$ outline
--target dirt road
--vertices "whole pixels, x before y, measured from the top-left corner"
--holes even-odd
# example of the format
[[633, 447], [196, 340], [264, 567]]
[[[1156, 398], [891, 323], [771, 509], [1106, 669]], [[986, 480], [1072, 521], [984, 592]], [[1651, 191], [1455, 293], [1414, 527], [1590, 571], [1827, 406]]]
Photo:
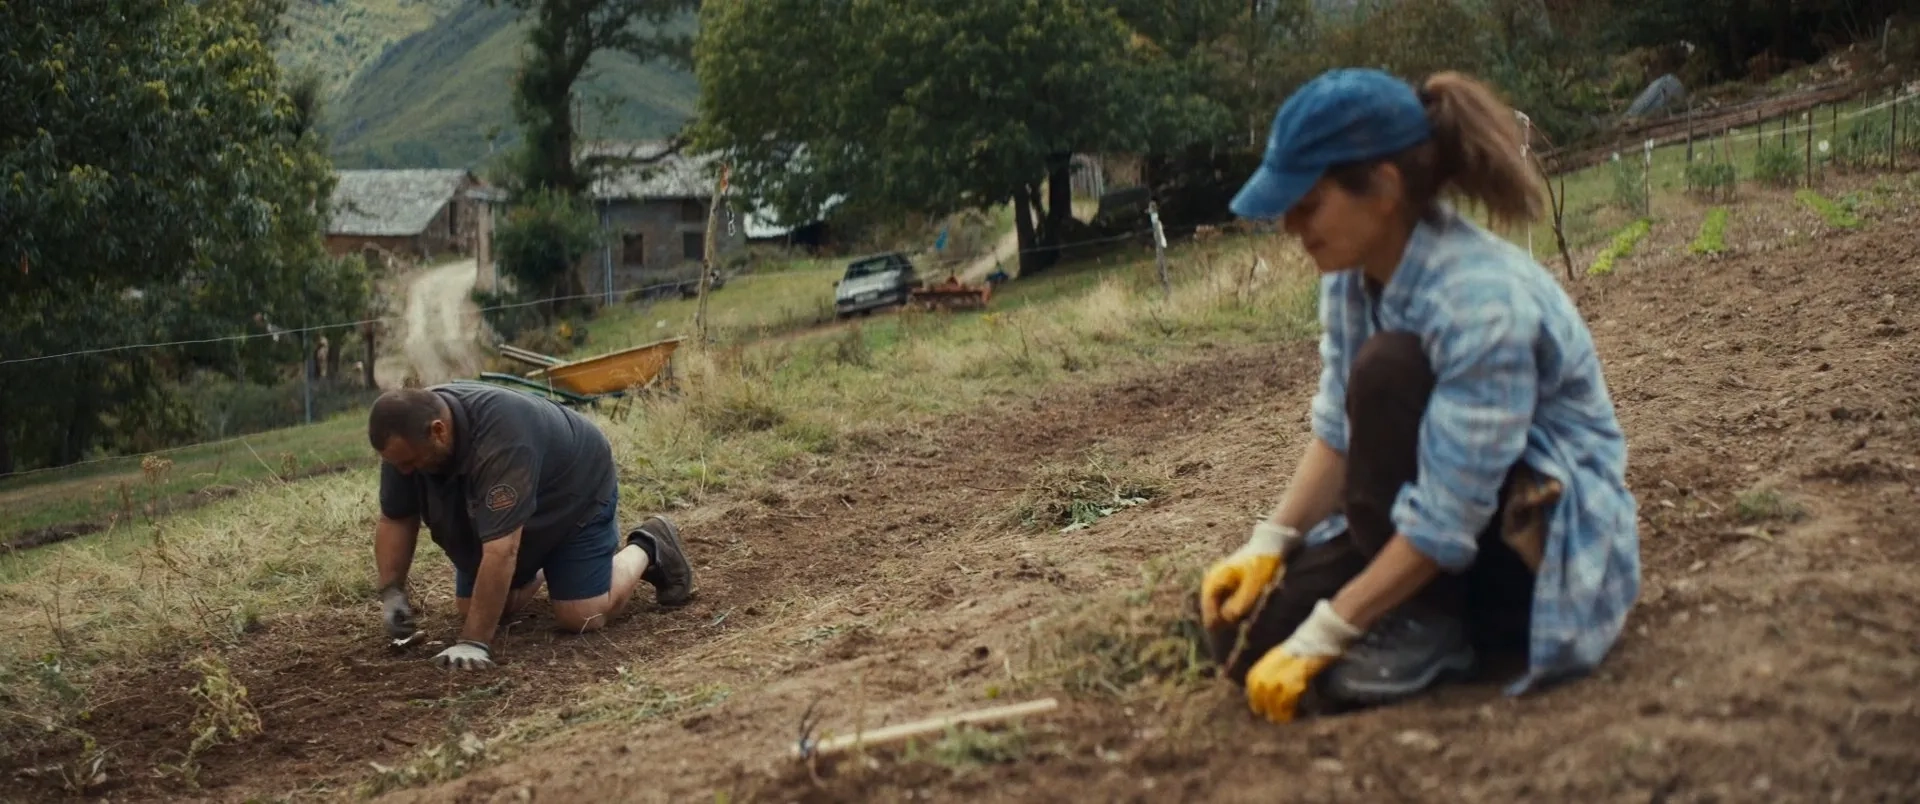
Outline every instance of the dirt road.
[[[958, 272], [958, 278], [969, 284], [981, 284], [997, 267], [1006, 270], [1009, 275], [1018, 275], [1019, 253], [1017, 231], [1009, 230], [995, 244], [990, 252], [975, 259]], [[1094, 200], [1076, 200], [1072, 207], [1072, 215], [1082, 222], [1090, 222], [1098, 211], [1098, 202]]]
[[1008, 274], [1015, 274], [1018, 270], [1018, 247], [1017, 232], [1009, 231], [996, 242], [990, 252], [977, 258], [965, 266], [957, 275], [960, 280], [969, 284], [981, 284], [998, 267], [1006, 270]]
[[376, 380], [383, 388], [400, 386], [410, 374], [423, 386], [473, 376], [480, 370], [484, 360], [478, 338], [483, 321], [470, 295], [477, 277], [475, 261], [468, 259], [448, 263], [421, 271], [410, 284], [406, 301], [404, 333], [400, 352], [383, 360], [376, 370]]
[[[1581, 281], [1580, 302], [1594, 329], [1629, 439], [1630, 481], [1640, 501], [1645, 589], [1619, 644], [1597, 675], [1517, 700], [1500, 695], [1501, 675], [1451, 687], [1402, 706], [1274, 726], [1252, 718], [1237, 690], [1206, 678], [1187, 652], [1187, 596], [1200, 568], [1240, 543], [1252, 518], [1275, 499], [1305, 434], [1304, 411], [1318, 364], [1310, 341], [1229, 350], [1104, 384], [1059, 388], [1032, 402], [940, 419], [790, 467], [778, 477], [679, 514], [703, 594], [684, 610], [641, 609], [591, 637], [552, 636], [540, 622], [518, 626], [499, 640], [502, 667], [482, 683], [452, 678], [413, 655], [391, 655], [360, 621], [280, 619], [228, 655], [266, 726], [258, 738], [203, 755], [199, 794], [130, 772], [172, 758], [193, 715], [189, 672], [125, 678], [98, 691], [95, 735], [128, 771], [112, 795], [231, 800], [365, 778], [369, 762], [398, 767], [435, 745], [451, 756], [510, 720], [552, 711], [537, 731], [571, 730], [440, 785], [396, 793], [397, 801], [751, 800], [1134, 801], [1552, 801], [1913, 800], [1920, 795], [1920, 529], [1920, 373], [1911, 356], [1920, 349], [1919, 212], [1908, 206], [1853, 234], [1828, 231], [1784, 195], [1752, 189], [1727, 236], [1741, 253], [1717, 261], [1685, 254], [1701, 211], [1665, 210], [1656, 234], [1610, 278]], [[1062, 710], [1027, 722], [1016, 737], [809, 767], [786, 759], [809, 707], [836, 733], [1040, 695], [1060, 698]], [[1056, 469], [1084, 465], [1091, 449], [1163, 486], [1151, 501], [1071, 532], [1021, 528], [1008, 515]], [[659, 689], [662, 701], [704, 690], [706, 705], [654, 714], [574, 709], [587, 690]], [[443, 586], [422, 625], [443, 633], [457, 625]], [[476, 751], [516, 753], [512, 741]]]

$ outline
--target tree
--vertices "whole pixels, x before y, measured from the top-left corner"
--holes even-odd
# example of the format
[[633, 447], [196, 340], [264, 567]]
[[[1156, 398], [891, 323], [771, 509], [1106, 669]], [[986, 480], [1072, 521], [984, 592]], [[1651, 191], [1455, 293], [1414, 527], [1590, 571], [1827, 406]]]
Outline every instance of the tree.
[[[674, 25], [698, 5], [698, 0], [488, 0], [513, 6], [529, 22], [524, 59], [514, 87], [513, 107], [516, 121], [524, 131], [519, 147], [504, 157], [509, 190], [515, 195], [514, 208], [500, 238], [512, 247], [499, 252], [504, 270], [523, 283], [519, 289], [552, 298], [568, 298], [585, 308], [584, 287], [572, 266], [585, 252], [584, 238], [595, 223], [584, 203], [595, 179], [606, 172], [654, 164], [679, 150], [678, 137], [666, 149], [643, 156], [581, 153], [575, 128], [576, 87], [598, 53], [626, 52], [643, 61], [663, 59], [684, 64], [690, 59], [691, 35], [676, 31]], [[541, 306], [545, 318], [573, 304], [554, 302]]]
[[1137, 33], [1107, 4], [1083, 0], [980, 0], [963, 4], [928, 0], [761, 0], [706, 3], [694, 63], [702, 88], [695, 146], [725, 153], [737, 184], [786, 219], [803, 219], [836, 193], [904, 213], [944, 214], [1013, 203], [1024, 273], [1050, 263], [1049, 250], [1062, 244], [1070, 220], [1072, 155], [1207, 140], [1227, 127], [1225, 110], [1205, 96], [1185, 94], [1176, 59]]
[[1770, 59], [1775, 70], [1782, 69], [1792, 60], [1811, 62], [1832, 48], [1849, 42], [1870, 40], [1881, 33], [1884, 22], [1912, 5], [1902, 0], [1637, 0], [1611, 0], [1610, 44], [1616, 49], [1666, 46], [1685, 40], [1704, 50], [1716, 78], [1732, 80], [1748, 77], [1752, 58]]
[[579, 169], [574, 126], [575, 87], [598, 52], [624, 52], [644, 61], [663, 59], [683, 63], [689, 59], [691, 35], [674, 31], [670, 24], [698, 6], [698, 0], [488, 0], [513, 6], [529, 23], [526, 56], [514, 87], [514, 117], [523, 129], [523, 150], [517, 157], [518, 190], [549, 189], [582, 198], [589, 186], [592, 172]]
[[[279, 0], [40, 0], [0, 4], [0, 50], [13, 56], [7, 80], [0, 83], [0, 148], [0, 278], [0, 362], [135, 343], [214, 339], [263, 331], [261, 321], [286, 327], [356, 318], [365, 309], [369, 282], [356, 263], [329, 260], [321, 243], [333, 178], [324, 143], [289, 95], [268, 45], [283, 6]], [[260, 380], [301, 357], [298, 339], [263, 339], [105, 352], [0, 366], [0, 474], [20, 466], [69, 463], [98, 447], [153, 445], [188, 429], [194, 417], [168, 396], [168, 383], [199, 367]]]
[[[600, 242], [600, 233], [592, 213], [583, 202], [559, 190], [537, 189], [522, 195], [495, 236], [495, 249], [504, 271], [521, 287], [548, 288], [563, 286], [580, 259]], [[557, 301], [541, 305], [542, 317], [548, 319], [563, 305]], [[508, 314], [495, 320], [496, 326], [516, 319]]]

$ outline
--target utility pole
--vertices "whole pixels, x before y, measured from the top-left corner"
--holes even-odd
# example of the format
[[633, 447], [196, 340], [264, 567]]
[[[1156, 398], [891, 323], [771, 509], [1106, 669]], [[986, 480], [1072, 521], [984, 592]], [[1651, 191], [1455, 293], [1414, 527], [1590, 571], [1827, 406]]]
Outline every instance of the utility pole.
[[301, 344], [303, 352], [303, 373], [302, 382], [303, 388], [304, 418], [305, 424], [312, 424], [313, 420], [311, 379], [313, 374], [313, 368], [314, 354], [308, 343], [308, 334], [303, 326], [301, 337]]
[[719, 206], [727, 188], [730, 166], [722, 164], [710, 203], [704, 238], [704, 249], [696, 313], [696, 338], [703, 347], [708, 341], [708, 301], [713, 273], [716, 269], [717, 243], [716, 231]]

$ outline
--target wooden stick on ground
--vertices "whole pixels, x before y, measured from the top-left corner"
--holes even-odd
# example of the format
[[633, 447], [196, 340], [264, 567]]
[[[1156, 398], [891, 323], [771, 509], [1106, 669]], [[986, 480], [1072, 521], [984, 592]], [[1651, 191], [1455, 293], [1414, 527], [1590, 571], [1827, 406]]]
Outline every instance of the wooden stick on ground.
[[[895, 725], [867, 732], [836, 736], [819, 742], [812, 746], [812, 756], [823, 756], [843, 751], [861, 745], [870, 746], [904, 741], [912, 738], [941, 732], [951, 726], [992, 722], [1047, 712], [1058, 707], [1058, 701], [1052, 697], [1037, 700], [930, 718]], [[808, 755], [807, 746], [797, 744], [792, 751], [793, 758], [804, 758]]]

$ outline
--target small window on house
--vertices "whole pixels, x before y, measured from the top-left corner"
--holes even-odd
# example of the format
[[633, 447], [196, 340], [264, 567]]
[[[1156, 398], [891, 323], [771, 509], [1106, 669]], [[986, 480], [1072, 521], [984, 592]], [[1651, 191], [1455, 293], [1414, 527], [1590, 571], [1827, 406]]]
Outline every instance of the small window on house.
[[460, 204], [449, 202], [446, 207], [447, 229], [447, 234], [449, 238], [457, 238], [459, 235], [459, 218]]
[[642, 266], [646, 265], [644, 235], [637, 232], [632, 232], [623, 234], [622, 243], [622, 264], [632, 266]]
[[699, 201], [694, 199], [683, 199], [680, 203], [680, 211], [681, 221], [687, 223], [699, 223], [705, 220], [707, 211]]
[[701, 261], [704, 257], [704, 232], [688, 232], [683, 235], [683, 255], [686, 260], [695, 261]]

